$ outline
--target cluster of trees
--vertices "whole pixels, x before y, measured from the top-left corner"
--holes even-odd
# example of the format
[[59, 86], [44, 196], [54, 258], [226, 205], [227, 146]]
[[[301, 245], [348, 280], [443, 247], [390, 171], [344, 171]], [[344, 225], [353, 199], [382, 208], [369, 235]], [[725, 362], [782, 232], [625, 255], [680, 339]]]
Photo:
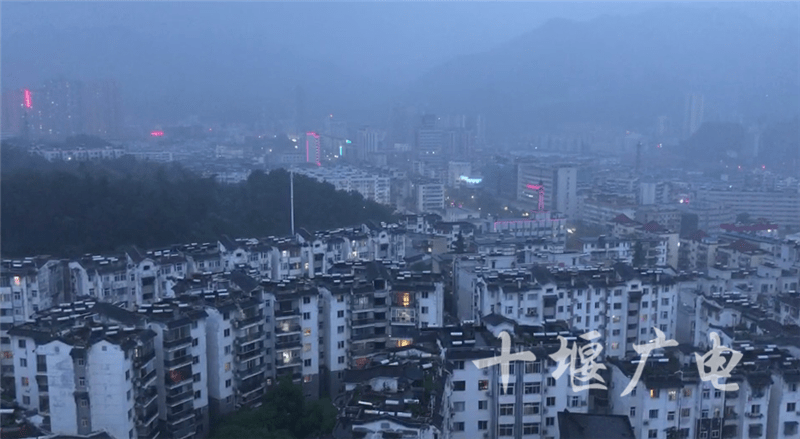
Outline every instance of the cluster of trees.
[[[87, 253], [116, 251], [130, 245], [148, 248], [187, 242], [202, 242], [216, 239], [224, 233], [232, 237], [258, 237], [290, 234], [289, 174], [284, 169], [270, 172], [254, 171], [247, 181], [234, 185], [221, 184], [210, 178], [204, 178], [176, 164], [164, 165], [138, 161], [128, 156], [111, 161], [72, 163], [49, 163], [13, 146], [3, 145], [2, 178], [0, 193], [2, 201], [2, 239], [4, 256], [25, 256], [47, 254], [68, 257]], [[392, 220], [392, 209], [365, 199], [359, 194], [337, 191], [331, 186], [296, 174], [294, 183], [295, 199], [295, 224], [310, 231], [350, 226], [369, 220], [388, 221]]]
[[224, 421], [213, 430], [210, 439], [226, 439], [237, 438], [260, 439], [302, 439], [327, 436], [331, 434], [335, 426], [337, 411], [329, 399], [325, 398], [314, 401], [306, 401], [303, 395], [301, 387], [292, 383], [291, 379], [286, 376], [279, 381], [278, 385], [268, 391], [265, 396], [263, 405], [257, 409], [241, 411], [225, 417]]

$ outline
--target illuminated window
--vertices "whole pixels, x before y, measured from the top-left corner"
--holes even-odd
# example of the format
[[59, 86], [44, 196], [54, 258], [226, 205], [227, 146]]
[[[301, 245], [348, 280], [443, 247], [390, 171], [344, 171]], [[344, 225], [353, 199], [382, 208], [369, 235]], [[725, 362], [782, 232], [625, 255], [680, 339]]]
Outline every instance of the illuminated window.
[[398, 342], [398, 346], [401, 347], [403, 347], [411, 345], [411, 340], [399, 340]]
[[401, 302], [403, 307], [409, 307], [410, 305], [410, 294], [408, 293], [401, 293]]
[[650, 397], [653, 398], [658, 398], [659, 396], [659, 389], [650, 389]]
[[311, 382], [312, 380], [312, 376], [310, 375], [305, 375], [303, 379], [304, 382], [307, 383]]
[[225, 370], [226, 372], [231, 370], [231, 364], [230, 362], [226, 362], [225, 365]]
[[22, 377], [21, 379], [21, 383], [23, 387], [27, 387], [29, 384], [29, 379], [26, 377]]
[[21, 278], [18, 276], [14, 276], [14, 282], [17, 286], [21, 285]]
[[306, 328], [304, 331], [304, 335], [306, 336], [310, 336], [311, 334], [311, 330], [310, 328]]

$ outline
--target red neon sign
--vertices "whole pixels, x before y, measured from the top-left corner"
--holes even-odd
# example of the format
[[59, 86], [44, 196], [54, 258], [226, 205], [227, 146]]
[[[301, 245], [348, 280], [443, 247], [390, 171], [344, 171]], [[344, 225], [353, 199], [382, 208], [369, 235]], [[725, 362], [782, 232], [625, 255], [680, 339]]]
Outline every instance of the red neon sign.
[[32, 108], [32, 100], [31, 93], [29, 89], [24, 89], [24, 104], [26, 108]]
[[150, 134], [151, 136], [156, 137], [160, 137], [164, 135], [164, 132], [162, 131], [152, 131]]

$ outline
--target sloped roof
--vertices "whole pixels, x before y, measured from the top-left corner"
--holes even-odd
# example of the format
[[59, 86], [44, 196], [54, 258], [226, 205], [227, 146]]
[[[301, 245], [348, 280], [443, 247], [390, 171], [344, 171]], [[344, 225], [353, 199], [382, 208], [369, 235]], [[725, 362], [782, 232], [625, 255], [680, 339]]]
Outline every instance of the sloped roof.
[[639, 223], [624, 214], [620, 214], [611, 221], [618, 224], [629, 225], [638, 225]]

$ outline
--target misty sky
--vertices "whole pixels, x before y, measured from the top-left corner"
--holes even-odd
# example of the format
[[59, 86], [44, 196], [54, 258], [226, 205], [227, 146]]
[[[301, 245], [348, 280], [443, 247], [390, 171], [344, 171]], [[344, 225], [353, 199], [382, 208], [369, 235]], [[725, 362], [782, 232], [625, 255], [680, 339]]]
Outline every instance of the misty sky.
[[[210, 114], [225, 107], [224, 114], [234, 119], [263, 111], [276, 115], [287, 106], [288, 90], [297, 85], [303, 85], [320, 115], [346, 108], [355, 119], [373, 115], [377, 106], [384, 112], [417, 79], [455, 59], [497, 49], [536, 30], [549, 21], [559, 18], [584, 22], [612, 17], [633, 17], [663, 7], [665, 3], [647, 2], [379, 2], [65, 2], [2, 2], [0, 8], [2, 31], [2, 88], [34, 87], [46, 80], [61, 77], [77, 79], [114, 78], [120, 83], [126, 108], [140, 116], [177, 119], [193, 113]], [[743, 11], [759, 25], [769, 28], [797, 24], [799, 8], [777, 3], [727, 3], [671, 2], [671, 7], [685, 10], [723, 7]], [[644, 26], [668, 36], [670, 32], [655, 21]], [[553, 45], [550, 41], [539, 42], [545, 47]]]

